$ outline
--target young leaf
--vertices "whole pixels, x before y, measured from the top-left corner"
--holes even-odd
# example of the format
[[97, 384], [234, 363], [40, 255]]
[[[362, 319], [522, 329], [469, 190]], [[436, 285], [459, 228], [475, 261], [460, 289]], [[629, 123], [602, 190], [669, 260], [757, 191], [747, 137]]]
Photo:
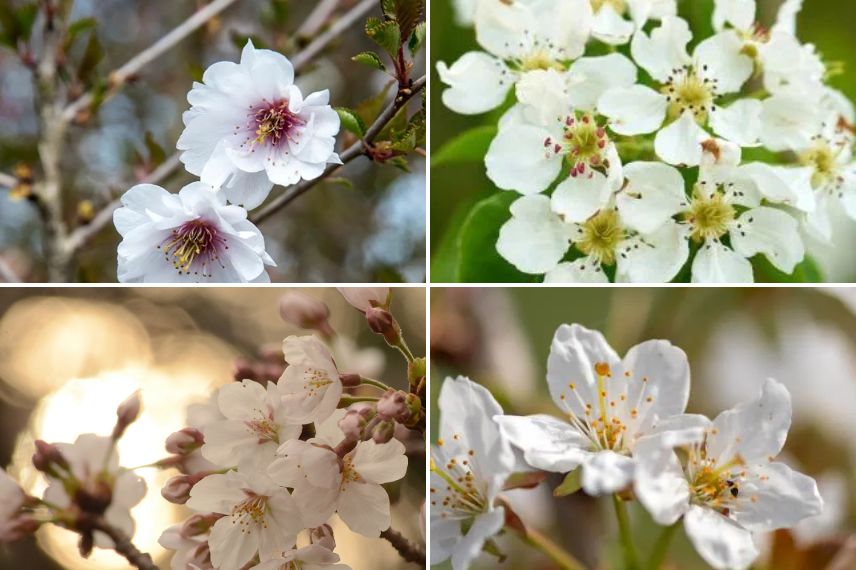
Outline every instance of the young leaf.
[[386, 67], [383, 62], [377, 54], [371, 51], [364, 51], [352, 57], [353, 61], [372, 67], [378, 70], [385, 71]]
[[377, 118], [385, 105], [387, 97], [391, 88], [396, 83], [390, 80], [379, 93], [363, 101], [357, 105], [356, 111], [365, 124], [370, 124]]
[[581, 487], [581, 470], [579, 467], [568, 473], [560, 485], [554, 489], [553, 494], [556, 497], [563, 497], [577, 492]]
[[163, 163], [166, 158], [166, 152], [158, 143], [155, 139], [151, 131], [145, 131], [145, 143], [148, 153], [148, 161], [150, 165], [155, 167]]
[[441, 148], [432, 154], [431, 163], [432, 167], [448, 164], [454, 164], [468, 162], [479, 162], [483, 160], [491, 143], [497, 132], [497, 126], [489, 125], [471, 129], [446, 142]]
[[77, 75], [81, 82], [89, 86], [95, 79], [95, 69], [104, 57], [104, 51], [96, 33], [92, 32], [90, 36], [85, 50], [78, 67]]
[[366, 25], [366, 34], [387, 52], [391, 57], [395, 57], [401, 44], [401, 33], [397, 22], [392, 20], [382, 21], [376, 18], [368, 18]]
[[527, 472], [516, 472], [511, 474], [506, 480], [503, 486], [503, 490], [521, 489], [531, 489], [536, 487], [545, 480], [547, 474], [542, 471], [531, 471]]
[[359, 137], [363, 137], [366, 129], [364, 122], [355, 111], [344, 107], [336, 107], [335, 109], [340, 118], [341, 124], [345, 129]]
[[71, 23], [68, 28], [64, 43], [65, 49], [68, 49], [73, 43], [76, 38], [82, 33], [86, 31], [91, 30], [97, 27], [98, 23], [96, 19], [91, 17], [86, 18], [82, 18]]
[[414, 56], [421, 48], [426, 36], [427, 28], [426, 22], [422, 21], [415, 27], [414, 31], [410, 37], [408, 44], [409, 49]]
[[424, 19], [424, 12], [425, 4], [424, 0], [395, 0], [395, 16], [399, 26], [401, 38], [407, 39], [412, 34], [418, 23]]

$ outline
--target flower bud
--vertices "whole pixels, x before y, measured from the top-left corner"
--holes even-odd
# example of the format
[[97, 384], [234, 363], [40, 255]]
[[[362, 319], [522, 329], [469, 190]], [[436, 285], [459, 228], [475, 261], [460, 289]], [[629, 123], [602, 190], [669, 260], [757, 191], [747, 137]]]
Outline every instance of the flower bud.
[[166, 450], [170, 453], [180, 455], [186, 455], [201, 447], [204, 442], [204, 435], [196, 428], [189, 427], [173, 433], [166, 440]]
[[368, 324], [372, 331], [383, 336], [389, 346], [397, 346], [400, 342], [400, 329], [398, 324], [392, 314], [388, 311], [382, 308], [373, 308], [368, 309], [365, 313]]
[[348, 303], [357, 309], [364, 313], [369, 309], [373, 307], [379, 307], [388, 308], [390, 300], [390, 291], [388, 287], [353, 287], [349, 288], [343, 287], [339, 287], [338, 289]]
[[195, 514], [188, 518], [181, 524], [180, 533], [183, 538], [190, 538], [208, 533], [213, 526], [223, 515], [216, 513], [210, 513], [206, 514]]
[[343, 387], [354, 387], [359, 386], [361, 382], [361, 378], [359, 374], [349, 373], [339, 375], [341, 380]]
[[331, 551], [335, 551], [336, 544], [332, 528], [327, 523], [318, 527], [312, 528], [310, 531], [310, 544], [318, 544]]
[[384, 420], [394, 420], [400, 417], [409, 417], [408, 409], [405, 402], [406, 395], [404, 392], [391, 389], [383, 394], [377, 403], [377, 412], [379, 417]]
[[408, 381], [411, 386], [419, 386], [426, 376], [426, 360], [423, 356], [419, 358], [416, 358], [412, 361], [408, 363]]
[[335, 333], [328, 323], [329, 313], [329, 308], [319, 300], [299, 292], [289, 292], [281, 297], [279, 305], [280, 317], [286, 322], [307, 329], [317, 330], [325, 336], [331, 336]]
[[184, 504], [189, 500], [191, 491], [193, 486], [209, 474], [208, 472], [201, 472], [188, 475], [178, 475], [169, 479], [161, 490], [162, 497], [173, 504]]
[[112, 437], [115, 441], [121, 438], [128, 426], [134, 422], [139, 416], [141, 409], [141, 391], [137, 390], [117, 407], [117, 421], [113, 431]]
[[36, 440], [35, 443], [36, 450], [32, 458], [33, 465], [38, 470], [48, 474], [55, 474], [55, 468], [58, 467], [65, 471], [70, 473], [70, 466], [67, 460], [60, 451], [54, 444], [50, 444], [42, 440]]
[[367, 422], [366, 417], [357, 410], [349, 409], [339, 421], [338, 426], [343, 431], [346, 441], [357, 441], [362, 439], [362, 434]]
[[381, 421], [373, 428], [371, 436], [376, 443], [380, 444], [389, 442], [393, 437], [395, 429], [395, 422], [391, 421]]

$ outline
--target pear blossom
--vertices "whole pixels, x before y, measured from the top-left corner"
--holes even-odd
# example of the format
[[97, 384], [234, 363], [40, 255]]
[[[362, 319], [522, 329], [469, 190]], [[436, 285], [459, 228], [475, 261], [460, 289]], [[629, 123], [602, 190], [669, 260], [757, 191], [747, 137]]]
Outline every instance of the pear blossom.
[[338, 555], [320, 544], [312, 544], [298, 549], [285, 550], [274, 557], [250, 568], [250, 570], [350, 570], [350, 566], [337, 563], [341, 560]]
[[277, 385], [278, 392], [283, 408], [292, 422], [303, 423], [320, 422], [328, 418], [338, 406], [343, 390], [339, 372], [328, 347], [315, 336], [289, 336], [283, 342], [283, 354], [288, 365]]
[[[142, 500], [146, 492], [146, 485], [144, 480], [132, 471], [120, 467], [118, 452], [115, 448], [115, 442], [112, 438], [89, 434], [83, 434], [78, 437], [73, 444], [57, 443], [56, 447], [69, 464], [69, 471], [76, 481], [75, 485], [69, 486], [62, 480], [49, 476], [49, 484], [44, 494], [45, 501], [61, 509], [71, 509], [75, 502], [84, 498], [94, 502], [100, 501], [108, 503], [103, 515], [106, 522], [130, 537], [134, 535], [135, 523], [129, 511]], [[97, 530], [94, 534], [95, 546], [102, 548], [113, 548], [114, 542], [105, 534]], [[70, 489], [77, 489], [73, 495], [69, 495]]]
[[182, 534], [182, 524], [177, 524], [166, 529], [157, 540], [162, 547], [174, 551], [170, 564], [171, 570], [210, 570], [214, 568], [211, 563], [208, 542], [205, 536], [193, 536], [187, 537]]
[[478, 557], [486, 543], [505, 526], [505, 508], [496, 501], [509, 475], [514, 472], [518, 462], [511, 447], [492, 418], [502, 412], [502, 408], [485, 388], [464, 377], [446, 378], [442, 386], [438, 400], [440, 440], [431, 447], [430, 516], [430, 564], [435, 565], [450, 559], [453, 570], [465, 570]]
[[[525, 273], [546, 274], [545, 282], [578, 282], [605, 283], [608, 279], [603, 268], [616, 266], [615, 280], [625, 282], [667, 282], [675, 277], [688, 258], [689, 251], [682, 228], [672, 220], [665, 220], [662, 225], [646, 233], [633, 230], [627, 225], [614, 205], [614, 200], [581, 223], [569, 223], [563, 219], [562, 212], [567, 204], [565, 195], [557, 192], [551, 198], [543, 195], [522, 196], [510, 206], [512, 218], [500, 228], [497, 249], [501, 256]], [[572, 261], [563, 261], [571, 245], [583, 256]]]
[[443, 103], [455, 112], [466, 114], [483, 113], [499, 106], [516, 83], [532, 71], [550, 69], [565, 70], [567, 61], [581, 57], [590, 33], [591, 6], [588, 0], [478, 0], [475, 12], [476, 40], [485, 51], [471, 51], [464, 54], [450, 66], [438, 61], [437, 68], [441, 81], [449, 87], [442, 92]]
[[521, 449], [527, 462], [536, 469], [565, 473], [581, 468], [582, 489], [592, 495], [615, 493], [631, 485], [639, 458], [638, 444], [649, 439], [658, 440], [670, 431], [691, 428], [696, 422], [695, 417], [684, 414], [689, 395], [690, 379], [688, 363], [684, 352], [666, 341], [656, 340], [648, 341], [631, 348], [622, 361], [600, 333], [575, 324], [560, 326], [554, 336], [547, 365], [547, 380], [552, 398], [567, 420], [545, 415], [523, 416], [499, 415], [495, 418], [503, 433], [513, 445]]
[[263, 561], [275, 557], [285, 548], [290, 548], [295, 544], [298, 533], [305, 528], [299, 511], [294, 500], [287, 490], [275, 483], [256, 465], [246, 464], [238, 471], [209, 475], [193, 487], [187, 506], [200, 512], [226, 515], [214, 523], [208, 540], [211, 564], [218, 570], [240, 570], [258, 554]]
[[[814, 206], [807, 169], [780, 167], [759, 163], [752, 163], [741, 166], [702, 167], [690, 197], [686, 194], [684, 180], [678, 170], [666, 164], [653, 162], [636, 162], [625, 166], [627, 184], [617, 201], [619, 211], [629, 226], [643, 232], [657, 227], [678, 214], [687, 230], [685, 237], [701, 245], [692, 264], [692, 282], [753, 282], [753, 269], [748, 259], [759, 253], [763, 253], [775, 267], [786, 273], [792, 273], [796, 264], [802, 260], [805, 252], [797, 220], [785, 211], [762, 204], [762, 198], [773, 197], [799, 205], [806, 201], [808, 210]], [[729, 246], [722, 242], [727, 237]]]
[[791, 422], [791, 400], [787, 389], [777, 381], [768, 379], [764, 384], [759, 397], [722, 413], [700, 431], [694, 440], [680, 446], [687, 452], [683, 463], [672, 450], [654, 442], [645, 442], [645, 453], [638, 453], [635, 489], [637, 497], [659, 524], [670, 525], [683, 518], [685, 531], [699, 554], [714, 568], [736, 570], [748, 568], [759, 554], [753, 540], [753, 533], [792, 527], [802, 520], [821, 513], [823, 503], [814, 480], [775, 460], [784, 445]]
[[123, 240], [118, 247], [118, 280], [124, 282], [162, 283], [173, 282], [195, 283], [202, 282], [268, 282], [269, 278], [264, 269], [265, 265], [276, 265], [265, 251], [264, 239], [260, 231], [247, 218], [247, 211], [240, 207], [226, 204], [222, 194], [203, 183], [195, 182], [184, 187], [175, 195], [158, 186], [150, 184], [135, 185], [122, 196], [122, 206], [114, 212], [114, 223]]
[[753, 73], [753, 60], [741, 52], [742, 44], [734, 30], [726, 30], [702, 41], [695, 49], [691, 58], [685, 49], [692, 37], [687, 21], [668, 15], [650, 35], [643, 32], [636, 33], [631, 43], [631, 53], [635, 62], [649, 73], [657, 85], [657, 90], [640, 84], [610, 89], [603, 94], [598, 103], [598, 111], [610, 119], [609, 126], [613, 132], [623, 135], [635, 135], [656, 132], [654, 146], [658, 157], [671, 164], [697, 166], [702, 158], [702, 143], [710, 137], [704, 127], [709, 127], [720, 137], [743, 146], [754, 146], [759, 143], [762, 102], [752, 99], [741, 99], [722, 107], [721, 100], [724, 95], [738, 92]]
[[266, 456], [272, 460], [276, 450], [283, 441], [300, 436], [302, 425], [290, 418], [282, 401], [281, 393], [275, 383], [268, 383], [266, 388], [251, 379], [224, 385], [218, 392], [218, 405], [225, 419], [208, 424], [203, 429], [205, 442], [200, 450], [204, 458], [220, 466], [230, 466], [237, 465], [243, 460], [256, 456]]
[[215, 63], [206, 70], [200, 83], [195, 83], [187, 96], [191, 107], [183, 116], [185, 128], [177, 143], [181, 159], [188, 171], [200, 177], [202, 182], [223, 190], [229, 201], [251, 209], [264, 202], [274, 183], [286, 186], [321, 176], [328, 164], [342, 164], [334, 149], [340, 122], [338, 115], [329, 105], [329, 91], [324, 90], [304, 96], [294, 82], [294, 68], [285, 56], [270, 50], [258, 49], [248, 40], [238, 63], [224, 61]]
[[295, 439], [284, 443], [278, 451], [279, 458], [270, 465], [269, 474], [279, 485], [294, 488], [294, 498], [302, 513], [306, 526], [316, 526], [325, 523], [335, 511], [341, 520], [353, 531], [368, 537], [377, 537], [390, 525], [390, 507], [389, 498], [382, 484], [400, 480], [406, 473], [408, 463], [404, 445], [396, 439], [380, 444], [371, 440], [358, 442], [354, 449], [341, 458], [321, 440], [304, 441]]
[[591, 0], [593, 13], [592, 28], [592, 36], [605, 43], [613, 45], [619, 45], [626, 44], [637, 29], [641, 29], [649, 19], [660, 19], [666, 16], [674, 16], [677, 12], [676, 0]]
[[17, 540], [26, 534], [26, 529], [36, 527], [35, 521], [32, 516], [21, 511], [26, 500], [26, 496], [21, 486], [8, 475], [4, 469], [0, 468], [0, 544]]

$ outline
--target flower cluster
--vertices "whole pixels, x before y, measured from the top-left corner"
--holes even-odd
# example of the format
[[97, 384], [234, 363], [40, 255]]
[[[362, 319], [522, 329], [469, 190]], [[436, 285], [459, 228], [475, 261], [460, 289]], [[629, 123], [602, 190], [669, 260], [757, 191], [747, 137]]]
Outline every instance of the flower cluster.
[[487, 177], [499, 188], [520, 193], [498, 235], [497, 252], [522, 272], [544, 276], [547, 282], [666, 282], [676, 278], [702, 282], [752, 282], [755, 277], [751, 260], [762, 254], [774, 268], [789, 275], [804, 258], [806, 237], [829, 243], [833, 239], [830, 214], [839, 209], [856, 220], [856, 170], [852, 156], [854, 109], [849, 100], [824, 82], [830, 73], [813, 47], [797, 40], [795, 20], [803, 2], [787, 0], [769, 30], [756, 21], [755, 1], [715, 0], [712, 37], [698, 38], [678, 13], [676, 0], [478, 0], [460, 5], [463, 18], [471, 17], [481, 51], [470, 51], [451, 65], [437, 63], [445, 105], [457, 113], [478, 114], [500, 107], [513, 91], [514, 103], [499, 119], [498, 130], [485, 157]]
[[758, 398], [722, 413], [713, 420], [685, 412], [690, 390], [690, 373], [685, 353], [665, 340], [651, 340], [635, 346], [621, 359], [600, 334], [577, 325], [561, 325], [554, 336], [547, 365], [547, 381], [551, 396], [561, 415], [506, 416], [488, 391], [465, 378], [446, 379], [439, 400], [441, 440], [432, 448], [431, 477], [432, 564], [451, 558], [454, 570], [465, 569], [513, 519], [498, 496], [519, 466], [519, 453], [529, 469], [568, 474], [565, 481], [579, 481], [575, 487], [564, 484], [554, 493], [561, 496], [579, 488], [594, 496], [614, 494], [616, 502], [635, 496], [659, 524], [670, 526], [682, 520], [687, 535], [699, 554], [716, 569], [746, 569], [758, 555], [753, 535], [791, 526], [822, 511], [823, 504], [814, 480], [775, 460], [783, 448], [791, 421], [790, 393], [776, 380], [767, 380]]
[[187, 171], [201, 178], [174, 195], [150, 183], [134, 186], [121, 198], [122, 206], [114, 214], [114, 224], [123, 238], [118, 250], [118, 279], [123, 282], [254, 282], [270, 281], [264, 267], [275, 264], [265, 250], [263, 235], [247, 218], [247, 210], [260, 206], [276, 183], [285, 186], [320, 177], [328, 165], [341, 163], [334, 149], [341, 119], [329, 104], [329, 91], [314, 92], [304, 97], [294, 82], [294, 68], [288, 59], [277, 52], [255, 48], [249, 40], [242, 52], [240, 62], [217, 62], [209, 67], [187, 95], [191, 108], [183, 114], [185, 128], [176, 145]]
[[[179, 468], [181, 473], [170, 479], [161, 491], [166, 500], [192, 508], [194, 515], [162, 534], [161, 545], [174, 551], [173, 570], [239, 570], [245, 568], [260, 570], [321, 567], [347, 570], [334, 552], [335, 542], [329, 522], [334, 513], [354, 532], [375, 539], [390, 528], [390, 499], [383, 485], [404, 478], [408, 465], [405, 442], [420, 438], [424, 428], [424, 365], [409, 359], [410, 370], [421, 370], [421, 377], [410, 376], [410, 391], [397, 390], [359, 373], [342, 371], [330, 348], [335, 333], [327, 320], [329, 309], [321, 302], [301, 294], [289, 294], [281, 300], [281, 314], [291, 323], [314, 330], [320, 335], [290, 336], [281, 344], [284, 370], [278, 380], [239, 379], [220, 388], [208, 403], [195, 405], [188, 413], [189, 426], [167, 439], [167, 450], [174, 455], [160, 464]], [[362, 312], [382, 311], [401, 333], [389, 310], [389, 289], [368, 289], [359, 292], [346, 290], [346, 299]], [[297, 549], [298, 535], [308, 531], [311, 545]], [[378, 397], [352, 392], [360, 387], [382, 391]]]

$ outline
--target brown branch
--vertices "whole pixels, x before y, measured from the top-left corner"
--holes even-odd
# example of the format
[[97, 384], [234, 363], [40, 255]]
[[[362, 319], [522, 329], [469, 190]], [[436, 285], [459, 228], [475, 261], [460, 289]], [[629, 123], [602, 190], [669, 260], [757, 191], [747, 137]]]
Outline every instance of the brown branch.
[[294, 33], [293, 36], [298, 39], [310, 38], [316, 35], [321, 29], [339, 5], [340, 0], [318, 0], [316, 6]]
[[335, 38], [374, 8], [378, 4], [377, 0], [363, 0], [352, 8], [300, 52], [293, 57], [291, 61], [295, 70], [299, 70], [307, 63], [313, 59]]
[[114, 527], [102, 518], [92, 520], [91, 527], [94, 530], [100, 531], [108, 535], [114, 543], [114, 550], [126, 558], [131, 565], [141, 570], [159, 570], [149, 554], [141, 552], [122, 531]]
[[339, 155], [343, 164], [330, 164], [320, 177], [310, 180], [305, 180], [294, 186], [288, 191], [284, 192], [259, 209], [251, 217], [251, 221], [258, 224], [265, 220], [297, 198], [336, 172], [349, 162], [360, 156], [364, 155], [371, 146], [372, 142], [397, 113], [405, 105], [425, 87], [426, 78], [424, 75], [412, 83], [410, 88], [399, 91], [395, 98], [384, 110], [367, 130], [363, 140], [356, 142]]
[[424, 547], [411, 542], [400, 533], [389, 527], [386, 531], [381, 532], [380, 536], [388, 541], [398, 552], [404, 560], [424, 567], [426, 560], [426, 555]]

